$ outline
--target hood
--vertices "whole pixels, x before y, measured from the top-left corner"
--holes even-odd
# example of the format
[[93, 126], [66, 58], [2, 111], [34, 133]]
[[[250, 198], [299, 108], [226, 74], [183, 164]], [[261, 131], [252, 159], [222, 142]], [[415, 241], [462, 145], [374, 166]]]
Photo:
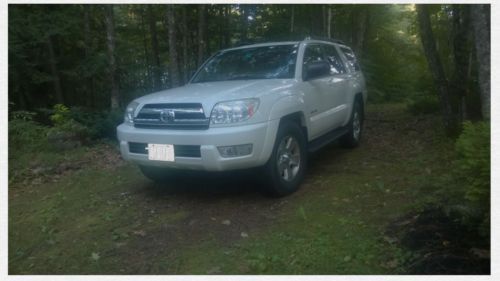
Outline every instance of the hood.
[[263, 95], [288, 88], [296, 81], [292, 79], [264, 79], [260, 80], [224, 81], [201, 83], [196, 83], [188, 84], [184, 86], [172, 89], [162, 91], [147, 95], [135, 100], [142, 104], [157, 103], [201, 103], [206, 114], [209, 114], [215, 104], [219, 102], [233, 100], [249, 98], [257, 98]]

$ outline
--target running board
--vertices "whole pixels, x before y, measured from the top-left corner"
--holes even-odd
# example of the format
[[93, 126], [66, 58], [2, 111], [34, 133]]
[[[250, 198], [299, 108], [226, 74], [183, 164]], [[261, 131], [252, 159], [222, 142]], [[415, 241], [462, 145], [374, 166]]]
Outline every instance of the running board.
[[326, 145], [338, 139], [347, 133], [348, 133], [348, 129], [346, 127], [342, 127], [333, 130], [321, 136], [310, 142], [309, 141], [308, 147], [308, 151], [311, 152], [315, 152], [317, 151]]

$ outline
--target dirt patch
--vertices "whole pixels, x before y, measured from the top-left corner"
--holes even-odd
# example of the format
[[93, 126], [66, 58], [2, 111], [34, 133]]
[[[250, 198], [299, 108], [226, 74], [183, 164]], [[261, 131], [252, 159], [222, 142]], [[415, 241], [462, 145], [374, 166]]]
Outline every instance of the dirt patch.
[[396, 243], [412, 254], [405, 264], [408, 274], [490, 274], [490, 250], [489, 239], [480, 235], [476, 227], [464, 225], [458, 215], [446, 213], [441, 209], [429, 208], [421, 212], [408, 214], [391, 223], [388, 227], [384, 239], [389, 243]]

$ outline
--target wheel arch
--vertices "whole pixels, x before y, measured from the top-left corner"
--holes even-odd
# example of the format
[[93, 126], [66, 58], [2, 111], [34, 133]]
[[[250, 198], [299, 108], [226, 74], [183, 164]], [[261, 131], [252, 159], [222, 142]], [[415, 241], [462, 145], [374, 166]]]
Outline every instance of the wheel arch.
[[359, 92], [354, 95], [354, 99], [353, 104], [357, 102], [359, 102], [359, 103], [361, 107], [361, 114], [363, 120], [365, 116], [365, 104], [366, 102], [364, 96], [362, 92]]
[[306, 141], [308, 141], [308, 135], [306, 119], [304, 114], [302, 111], [298, 111], [286, 115], [280, 118], [280, 125], [285, 122], [293, 122], [298, 124], [301, 128], [304, 134]]

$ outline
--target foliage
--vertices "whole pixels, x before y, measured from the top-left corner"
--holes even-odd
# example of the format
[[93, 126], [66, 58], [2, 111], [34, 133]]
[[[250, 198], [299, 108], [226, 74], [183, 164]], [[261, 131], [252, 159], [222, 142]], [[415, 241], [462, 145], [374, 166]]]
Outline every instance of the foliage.
[[35, 116], [37, 115], [35, 114], [37, 113], [24, 110], [18, 110], [20, 111], [15, 111], [9, 112], [9, 119], [12, 120], [19, 120], [28, 121], [32, 121]]
[[457, 162], [457, 177], [466, 185], [465, 198], [470, 201], [478, 203], [479, 206], [488, 207], [490, 196], [490, 124], [485, 122], [476, 122], [478, 123], [465, 122], [463, 132], [458, 139], [456, 143], [456, 148], [459, 158]]
[[410, 5], [391, 5], [383, 6], [375, 5], [371, 10], [367, 37], [364, 44], [364, 54], [361, 60], [361, 66], [367, 81], [369, 89], [369, 102], [403, 101], [423, 90], [429, 90], [432, 81], [427, 73], [427, 65], [414, 27], [415, 23], [415, 12]]
[[113, 111], [106, 110], [102, 111], [91, 111], [82, 107], [73, 107], [70, 114], [71, 118], [88, 128], [92, 138], [103, 138], [116, 139], [116, 128], [123, 120], [123, 112], [119, 110]]
[[66, 123], [70, 122], [71, 121], [70, 112], [69, 108], [62, 104], [55, 104], [53, 108], [53, 113], [50, 117], [50, 119], [54, 124], [56, 126], [62, 126]]
[[22, 150], [28, 152], [36, 151], [47, 146], [47, 142], [45, 138], [48, 128], [36, 123], [33, 119], [36, 113], [27, 111], [15, 111], [10, 113], [10, 118], [8, 126], [9, 146], [9, 150], [13, 152], [21, 149]]
[[407, 105], [409, 112], [415, 115], [435, 113], [439, 111], [439, 101], [437, 97], [436, 96], [426, 95], [416, 95], [410, 99]]
[[88, 143], [90, 135], [90, 131], [87, 127], [76, 121], [71, 116], [71, 111], [67, 106], [60, 104], [56, 104], [53, 108], [53, 114], [49, 117], [54, 126], [49, 129], [47, 133], [47, 138], [52, 147], [57, 150], [73, 148], [77, 147], [83, 144]]

